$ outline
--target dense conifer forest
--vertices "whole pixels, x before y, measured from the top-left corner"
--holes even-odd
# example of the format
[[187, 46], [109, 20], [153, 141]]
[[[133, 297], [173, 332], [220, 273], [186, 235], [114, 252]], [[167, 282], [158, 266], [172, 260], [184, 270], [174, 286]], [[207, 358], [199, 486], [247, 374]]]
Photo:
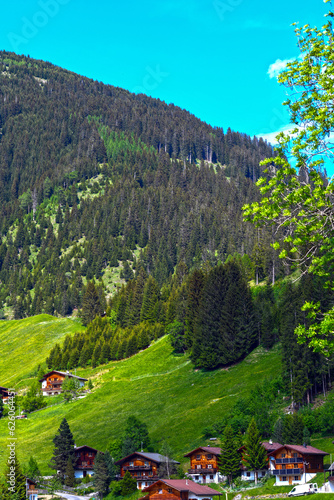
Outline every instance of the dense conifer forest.
[[[326, 391], [331, 384], [332, 363], [295, 342], [293, 331], [298, 322], [309, 322], [300, 308], [304, 299], [321, 300], [324, 309], [330, 305], [331, 293], [322, 296], [322, 287], [311, 277], [273, 287], [277, 280], [289, 277], [292, 269], [284, 265], [271, 245], [272, 235], [269, 229], [259, 229], [242, 220], [241, 206], [261, 198], [255, 182], [263, 172], [260, 161], [273, 155], [272, 147], [261, 139], [207, 125], [186, 111], [164, 102], [85, 78], [47, 63], [0, 51], [0, 317], [18, 319], [41, 313], [63, 316], [79, 311], [83, 324], [88, 325], [87, 331], [68, 338], [50, 352], [47, 362], [49, 368], [68, 369], [100, 364], [130, 356], [168, 332], [176, 352], [187, 352], [196, 367], [210, 369], [240, 360], [259, 344], [268, 349], [278, 341], [282, 343], [284, 367], [283, 379], [298, 403], [312, 400], [318, 391]], [[270, 284], [249, 289], [251, 279], [256, 284], [264, 280]]]

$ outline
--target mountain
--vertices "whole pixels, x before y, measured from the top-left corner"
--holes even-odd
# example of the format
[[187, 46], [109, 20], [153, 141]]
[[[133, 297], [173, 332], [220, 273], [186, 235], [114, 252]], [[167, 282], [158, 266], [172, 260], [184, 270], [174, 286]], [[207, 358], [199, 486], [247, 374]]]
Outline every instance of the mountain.
[[271, 147], [262, 140], [239, 133], [212, 127], [176, 106], [94, 81], [44, 62], [6, 52], [0, 52], [0, 238], [0, 308], [3, 316], [18, 319], [40, 313], [68, 315], [81, 306], [87, 280], [97, 279], [109, 298], [141, 267], [156, 280], [159, 287], [168, 284], [178, 265], [185, 266], [186, 273], [204, 263], [213, 265], [233, 254], [248, 255], [251, 259], [251, 273], [265, 277], [275, 269], [277, 276], [285, 272], [270, 246], [271, 236], [266, 230], [260, 232], [242, 221], [241, 208], [245, 202], [256, 200], [259, 194], [254, 182], [262, 172], [259, 161], [273, 154]]

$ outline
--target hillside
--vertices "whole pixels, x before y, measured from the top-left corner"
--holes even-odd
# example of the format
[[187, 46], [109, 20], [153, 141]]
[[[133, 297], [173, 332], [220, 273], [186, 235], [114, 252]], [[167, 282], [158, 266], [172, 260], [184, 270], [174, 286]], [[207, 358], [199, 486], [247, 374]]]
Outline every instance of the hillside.
[[60, 319], [47, 315], [39, 315], [24, 320], [12, 321], [0, 321], [0, 342], [1, 346], [0, 367], [0, 385], [7, 387], [17, 387], [18, 382], [37, 375], [38, 365], [45, 363], [45, 359], [48, 354], [51, 347], [57, 342], [61, 342], [66, 335], [83, 330], [80, 322], [71, 320], [64, 318]]
[[[92, 393], [85, 398], [72, 403], [55, 406], [30, 415], [27, 420], [17, 421], [17, 447], [19, 459], [26, 462], [31, 454], [38, 460], [44, 473], [53, 448], [52, 439], [63, 417], [68, 420], [78, 446], [86, 443], [103, 451], [112, 439], [116, 439], [123, 429], [125, 420], [129, 415], [134, 414], [141, 420], [146, 422], [154, 444], [159, 450], [159, 443], [164, 439], [168, 440], [175, 452], [175, 456], [181, 460], [185, 452], [203, 443], [203, 428], [220, 419], [233, 405], [240, 396], [245, 396], [258, 383], [263, 382], [266, 378], [275, 377], [280, 370], [280, 355], [277, 347], [267, 353], [259, 347], [243, 361], [229, 368], [207, 372], [193, 368], [186, 356], [172, 354], [169, 338], [165, 336], [146, 350], [124, 361], [110, 363], [96, 369], [78, 370], [76, 374], [92, 378], [95, 387]], [[0, 465], [4, 462], [5, 446], [7, 435], [7, 418], [0, 421]], [[22, 373], [30, 371], [28, 367]], [[1, 370], [0, 377], [5, 376]]]
[[244, 204], [258, 199], [259, 194], [254, 182], [263, 173], [259, 162], [273, 154], [272, 148], [261, 139], [251, 138], [241, 133], [210, 126], [184, 110], [143, 95], [135, 95], [121, 89], [85, 78], [48, 63], [6, 52], [0, 52], [0, 236], [0, 317], [20, 319], [42, 313], [67, 316], [82, 305], [82, 298], [87, 280], [98, 279], [108, 298], [114, 295], [122, 283], [129, 280], [140, 266], [155, 279], [160, 289], [169, 282], [178, 265], [184, 266], [186, 272], [203, 264], [214, 265], [235, 253], [249, 256], [251, 275], [268, 276], [273, 267], [278, 277], [284, 271], [270, 245], [270, 234], [243, 222], [241, 209]]

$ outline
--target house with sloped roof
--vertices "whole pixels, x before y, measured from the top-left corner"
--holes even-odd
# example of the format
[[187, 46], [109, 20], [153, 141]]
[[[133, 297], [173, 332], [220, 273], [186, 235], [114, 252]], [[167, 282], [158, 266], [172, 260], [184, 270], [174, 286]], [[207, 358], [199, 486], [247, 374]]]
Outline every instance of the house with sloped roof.
[[74, 448], [75, 456], [75, 461], [74, 470], [76, 478], [83, 478], [89, 475], [94, 475], [94, 461], [96, 456], [99, 451], [87, 445], [84, 445], [79, 447], [75, 446]]
[[210, 483], [217, 483], [224, 480], [224, 476], [220, 474], [218, 461], [221, 453], [221, 448], [218, 447], [204, 446], [195, 449], [183, 456], [190, 458], [190, 469], [188, 469], [188, 474], [194, 482], [203, 484]]
[[143, 492], [147, 493], [146, 496], [141, 498], [140, 500], [212, 500], [214, 496], [221, 496], [222, 494], [207, 486], [201, 485], [188, 479], [176, 480], [161, 479], [151, 485], [143, 489]]
[[68, 371], [64, 372], [53, 370], [43, 376], [39, 381], [42, 385], [41, 388], [44, 396], [48, 396], [60, 394], [62, 391], [62, 385], [66, 378], [71, 378], [76, 379], [80, 387], [81, 387], [89, 380], [84, 378], [74, 375]]
[[[268, 457], [268, 466], [260, 470], [254, 471], [248, 469], [241, 463], [241, 479], [244, 481], [255, 481], [255, 473], [257, 472], [258, 479], [265, 477], [269, 471], [269, 474], [274, 467], [272, 462], [269, 458], [270, 453], [271, 453], [278, 449], [282, 447], [282, 444], [275, 442], [270, 441], [268, 442], [262, 442], [262, 445], [265, 449], [267, 453]], [[238, 451], [242, 454], [242, 453], [246, 446], [242, 446]]]
[[127, 471], [129, 471], [132, 477], [136, 479], [137, 483], [137, 488], [141, 489], [150, 485], [157, 481], [159, 479], [158, 470], [160, 466], [168, 461], [175, 465], [179, 465], [179, 462], [169, 459], [169, 458], [158, 453], [135, 452], [115, 462], [115, 464], [120, 466], [120, 474], [119, 478], [122, 479]]
[[269, 453], [269, 459], [271, 463], [271, 472], [276, 478], [275, 484], [280, 486], [285, 485], [302, 484], [312, 480], [317, 473], [324, 471], [323, 458], [329, 454], [310, 445], [292, 445], [286, 444]]

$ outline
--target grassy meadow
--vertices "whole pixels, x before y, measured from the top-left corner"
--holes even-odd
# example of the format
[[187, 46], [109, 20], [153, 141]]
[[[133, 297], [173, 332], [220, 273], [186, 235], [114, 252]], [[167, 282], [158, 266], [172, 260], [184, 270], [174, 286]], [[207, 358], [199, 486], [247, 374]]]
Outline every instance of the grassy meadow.
[[[183, 460], [184, 453], [199, 445], [207, 444], [203, 437], [203, 429], [223, 416], [234, 404], [237, 398], [246, 395], [258, 382], [276, 375], [280, 370], [280, 354], [277, 346], [270, 353], [258, 348], [240, 363], [230, 367], [209, 372], [195, 369], [185, 355], [174, 355], [167, 335], [155, 342], [152, 346], [128, 359], [91, 369], [78, 369], [77, 374], [93, 380], [94, 390], [84, 398], [70, 403], [57, 405], [29, 415], [27, 420], [16, 421], [17, 449], [18, 455], [22, 462], [26, 462], [32, 454], [37, 460], [43, 473], [49, 472], [47, 465], [52, 453], [53, 445], [52, 440], [63, 418], [68, 420], [77, 445], [87, 444], [103, 451], [111, 441], [119, 437], [128, 416], [134, 414], [141, 420], [147, 423], [154, 447], [158, 451], [161, 440], [166, 439], [173, 448], [176, 459]], [[31, 357], [24, 345], [13, 354], [12, 366], [17, 365], [16, 356], [20, 356], [21, 366], [12, 374], [9, 361], [0, 363], [0, 376], [5, 383], [30, 375], [32, 369], [39, 361], [43, 361], [52, 344], [68, 332], [70, 325], [64, 320], [54, 320], [54, 325], [60, 328], [63, 321], [64, 333], [52, 334], [48, 327], [51, 317], [41, 317], [22, 320], [21, 329], [26, 332], [22, 323], [35, 321], [36, 329], [44, 321], [51, 343], [47, 345], [46, 337], [47, 333], [37, 330], [35, 336], [37, 347], [32, 347], [36, 355], [35, 362], [29, 361]], [[0, 421], [0, 467], [4, 462], [7, 437], [7, 418]], [[6, 351], [13, 348], [6, 343]]]

